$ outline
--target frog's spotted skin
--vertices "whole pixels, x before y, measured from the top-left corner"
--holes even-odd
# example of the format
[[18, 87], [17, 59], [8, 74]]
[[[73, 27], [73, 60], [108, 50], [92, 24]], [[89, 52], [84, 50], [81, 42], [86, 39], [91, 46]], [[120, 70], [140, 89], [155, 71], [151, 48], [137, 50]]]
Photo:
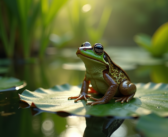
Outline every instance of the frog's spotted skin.
[[112, 61], [107, 53], [105, 52], [106, 55], [108, 59], [109, 65], [109, 75], [114, 79], [117, 84], [119, 84], [124, 81], [127, 80], [131, 81], [130, 80], [130, 79], [126, 72]]
[[[102, 104], [109, 102], [111, 99], [115, 98], [117, 103], [118, 101], [122, 102], [120, 103], [127, 102], [132, 99], [136, 91], [136, 86], [132, 83], [131, 83], [130, 79], [124, 70], [123, 70], [112, 61], [108, 55], [103, 49], [103, 47], [101, 44], [97, 43], [95, 45], [91, 46], [89, 42], [86, 42], [82, 44], [82, 46], [77, 50], [76, 54], [81, 58], [84, 63], [86, 68], [86, 72], [85, 77], [83, 81], [82, 88], [79, 96], [71, 97], [68, 98], [71, 99], [76, 99], [75, 102], [76, 102], [81, 99], [85, 99], [86, 100], [88, 96], [87, 94], [88, 92], [89, 84], [90, 82], [92, 86], [94, 90], [95, 90], [99, 93], [104, 94], [103, 98], [98, 99], [91, 97], [90, 98], [96, 101], [91, 103], [86, 103], [91, 105]], [[120, 96], [118, 97], [116, 99], [116, 96]]]
[[127, 75], [126, 77], [122, 70], [119, 69], [115, 67], [113, 69], [112, 67], [111, 73], [109, 73], [111, 76], [115, 81], [118, 85], [123, 81], [126, 80], [128, 80]]

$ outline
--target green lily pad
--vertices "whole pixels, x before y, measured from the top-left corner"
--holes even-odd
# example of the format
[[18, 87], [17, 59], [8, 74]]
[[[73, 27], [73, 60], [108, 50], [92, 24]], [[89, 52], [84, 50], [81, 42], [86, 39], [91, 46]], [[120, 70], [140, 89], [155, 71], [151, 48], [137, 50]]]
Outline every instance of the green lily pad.
[[8, 67], [0, 67], [0, 74], [2, 74], [8, 72]]
[[11, 77], [10, 78], [6, 77], [0, 77], [0, 92], [9, 91], [18, 90], [26, 86], [26, 83], [22, 81], [21, 81], [18, 79]]
[[168, 116], [168, 85], [166, 84], [159, 84], [149, 83], [145, 84], [139, 83], [141, 84], [136, 84], [137, 87], [137, 91], [134, 98], [128, 103], [124, 103], [122, 104], [119, 102], [115, 103], [115, 101], [113, 100], [106, 104], [95, 105], [95, 106], [86, 105], [86, 101], [82, 100], [77, 102], [78, 103], [74, 103], [74, 100], [68, 100], [68, 97], [78, 95], [80, 91], [81, 86], [71, 86], [67, 84], [53, 87], [49, 89], [45, 89], [41, 88], [38, 89], [33, 92], [28, 90], [25, 90], [20, 96], [20, 100], [26, 102], [33, 107], [35, 106], [42, 110], [46, 111], [55, 112], [66, 112], [77, 115], [82, 115], [103, 116], [109, 116], [130, 117], [135, 117], [143, 115], [146, 115], [154, 112], [155, 113], [161, 116]]
[[12, 62], [12, 60], [8, 59], [0, 59], [0, 65], [2, 65], [9, 66]]
[[151, 114], [144, 116], [143, 116], [139, 119], [137, 124], [136, 127], [137, 130], [144, 135], [146, 136], [144, 137], [167, 137], [168, 135], [167, 124], [168, 126], [168, 119], [160, 117], [158, 115], [151, 113], [153, 114]]

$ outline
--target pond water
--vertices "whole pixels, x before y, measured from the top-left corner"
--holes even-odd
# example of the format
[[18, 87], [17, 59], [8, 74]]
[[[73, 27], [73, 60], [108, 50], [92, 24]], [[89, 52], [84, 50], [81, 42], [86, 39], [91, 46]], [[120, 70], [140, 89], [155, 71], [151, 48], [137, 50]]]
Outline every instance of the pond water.
[[[18, 93], [22, 93], [25, 88], [18, 91], [4, 92], [0, 92], [0, 136], [5, 137], [43, 137], [70, 137], [95, 136], [128, 137], [138, 137], [142, 136], [135, 130], [136, 119], [127, 119], [122, 123], [122, 120], [118, 120], [122, 125], [115, 131], [113, 135], [109, 135], [112, 129], [109, 125], [114, 121], [110, 118], [88, 118], [76, 116], [63, 117], [56, 115], [58, 114], [37, 111], [38, 110], [23, 106], [24, 104], [19, 101]], [[50, 56], [48, 55], [45, 59], [41, 60], [36, 59], [32, 62], [27, 63], [23, 63], [23, 61], [19, 61], [16, 63], [3, 65], [7, 68], [7, 72], [0, 74], [3, 76], [11, 76], [27, 82], [26, 89], [33, 91], [40, 87], [46, 88], [50, 88], [57, 85], [68, 83], [72, 85], [77, 85], [81, 84], [85, 74], [83, 63], [76, 57], [75, 53], [75, 49], [63, 49], [65, 50], [56, 51], [56, 56]], [[151, 58], [148, 54], [140, 49], [134, 48], [126, 49], [109, 49], [108, 52], [114, 61], [122, 67], [127, 72], [131, 79], [135, 83], [142, 83], [153, 82], [158, 83], [162, 82], [164, 83], [168, 83], [168, 61], [159, 59], [155, 59]], [[104, 124], [109, 127], [101, 131]]]

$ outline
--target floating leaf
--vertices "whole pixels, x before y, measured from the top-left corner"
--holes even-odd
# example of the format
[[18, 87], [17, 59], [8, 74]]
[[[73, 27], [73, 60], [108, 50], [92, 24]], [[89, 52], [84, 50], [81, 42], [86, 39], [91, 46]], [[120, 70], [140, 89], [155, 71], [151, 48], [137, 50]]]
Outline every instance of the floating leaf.
[[9, 59], [0, 59], [0, 65], [7, 66], [11, 64], [13, 62]]
[[168, 126], [168, 119], [163, 118], [158, 116], [157, 115], [152, 113], [153, 114], [145, 115], [147, 116], [142, 116], [138, 121], [137, 126], [136, 124], [136, 129], [142, 133], [144, 135], [146, 136], [144, 137], [167, 137], [168, 135], [167, 124]]
[[78, 70], [85, 71], [86, 70], [85, 67], [84, 63], [82, 62], [78, 63], [71, 63], [67, 64], [69, 63], [63, 64], [62, 68], [63, 66], [63, 69], [72, 70]]
[[22, 81], [21, 81], [18, 79], [14, 78], [10, 77], [12, 78], [4, 77], [0, 77], [0, 92], [7, 91], [18, 90], [26, 86], [26, 83]]
[[48, 89], [44, 89], [40, 88], [36, 90], [34, 92], [27, 90], [24, 91], [20, 96], [20, 100], [26, 102], [33, 107], [34, 106], [35, 106], [42, 110], [52, 112], [66, 112], [77, 115], [83, 115], [104, 116], [118, 116], [125, 117], [132, 116], [130, 117], [145, 115], [149, 114], [154, 112], [161, 116], [168, 116], [168, 85], [164, 84], [156, 84], [152, 83], [144, 84], [139, 83], [141, 84], [136, 84], [137, 88], [137, 91], [134, 98], [128, 103], [117, 103], [113, 100], [106, 104], [96, 105], [94, 106], [86, 105], [86, 101], [82, 100], [77, 102], [78, 103], [74, 103], [74, 100], [68, 100], [68, 97], [76, 95], [78, 95], [80, 90], [81, 86], [71, 86], [67, 84], [53, 87], [53, 88]]
[[8, 71], [8, 67], [0, 67], [0, 74], [6, 73]]

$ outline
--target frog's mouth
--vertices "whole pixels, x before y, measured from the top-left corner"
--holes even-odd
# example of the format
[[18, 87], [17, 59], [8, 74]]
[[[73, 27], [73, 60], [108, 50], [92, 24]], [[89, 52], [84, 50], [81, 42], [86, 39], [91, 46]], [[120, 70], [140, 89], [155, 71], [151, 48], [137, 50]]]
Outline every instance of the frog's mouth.
[[[81, 53], [82, 52], [78, 49], [76, 53], [77, 56], [81, 58], [84, 62], [89, 60], [90, 61], [96, 62], [107, 66], [109, 65], [107, 64], [106, 63], [101, 61], [87, 56]], [[84, 58], [85, 58], [85, 59], [84, 60]], [[88, 60], [85, 60], [86, 59]]]

